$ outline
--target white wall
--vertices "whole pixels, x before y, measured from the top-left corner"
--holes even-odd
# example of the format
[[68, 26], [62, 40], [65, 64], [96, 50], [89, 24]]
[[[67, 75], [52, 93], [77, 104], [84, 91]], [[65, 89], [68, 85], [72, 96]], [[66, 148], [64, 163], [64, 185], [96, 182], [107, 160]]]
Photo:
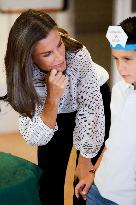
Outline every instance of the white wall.
[[[6, 81], [4, 63], [4, 59], [6, 48], [7, 41], [8, 37], [9, 30], [14, 21], [17, 16], [18, 15], [12, 15], [0, 14], [0, 96], [5, 95], [6, 93]], [[0, 117], [0, 133], [15, 132], [17, 131], [18, 125], [18, 115], [10, 106], [5, 103], [4, 104], [1, 100], [0, 105], [0, 110], [1, 108]]]

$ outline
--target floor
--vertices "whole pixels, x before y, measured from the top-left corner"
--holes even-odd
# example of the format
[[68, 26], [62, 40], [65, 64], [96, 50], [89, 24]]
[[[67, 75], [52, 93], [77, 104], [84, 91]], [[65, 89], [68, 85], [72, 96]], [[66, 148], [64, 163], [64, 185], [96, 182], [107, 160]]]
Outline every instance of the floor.
[[[37, 164], [37, 148], [30, 145], [28, 145], [18, 133], [13, 133], [15, 134], [7, 134], [1, 135], [0, 133], [0, 152], [5, 152], [10, 153], [17, 156], [21, 157], [30, 161], [36, 164]], [[65, 201], [65, 205], [72, 205], [72, 201], [73, 187], [72, 185], [73, 181], [73, 175], [75, 167], [75, 162], [76, 154], [74, 148], [71, 153], [66, 175], [65, 188], [65, 197], [64, 195]]]

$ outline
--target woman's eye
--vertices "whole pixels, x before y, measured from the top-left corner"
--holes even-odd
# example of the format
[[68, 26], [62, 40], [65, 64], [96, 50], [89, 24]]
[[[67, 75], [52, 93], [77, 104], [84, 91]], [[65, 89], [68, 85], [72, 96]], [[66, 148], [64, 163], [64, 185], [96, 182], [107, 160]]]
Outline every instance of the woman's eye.
[[47, 52], [49, 53], [46, 53], [42, 56], [45, 57], [49, 57], [51, 53], [52, 52]]

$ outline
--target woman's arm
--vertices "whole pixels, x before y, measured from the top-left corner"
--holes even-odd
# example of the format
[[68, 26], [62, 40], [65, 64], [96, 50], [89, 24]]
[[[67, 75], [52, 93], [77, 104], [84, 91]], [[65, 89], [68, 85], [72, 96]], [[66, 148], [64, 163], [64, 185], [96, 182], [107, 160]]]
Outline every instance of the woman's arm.
[[88, 173], [89, 171], [93, 166], [92, 161], [91, 163], [91, 159], [84, 157], [80, 154], [78, 158], [78, 162], [75, 173], [75, 178], [79, 178], [77, 179], [80, 180], [84, 178]]
[[90, 56], [88, 52], [84, 49], [79, 53], [78, 58], [79, 71], [79, 76], [77, 90], [77, 103], [78, 105], [76, 119], [76, 125], [74, 131], [74, 145], [76, 149], [80, 151], [80, 153], [83, 157], [91, 159], [92, 158], [96, 156], [102, 145], [104, 140], [105, 130], [105, 120], [103, 103], [102, 96], [100, 92], [100, 86], [98, 78], [97, 80], [96, 70], [94, 69], [92, 61]]
[[44, 106], [41, 109], [41, 106], [37, 106], [35, 114], [33, 118], [31, 119], [28, 117], [24, 117], [20, 116], [19, 121], [19, 128], [20, 132], [26, 141], [31, 144], [41, 146], [39, 145], [44, 145], [48, 143], [53, 136], [55, 131], [57, 130], [56, 120], [57, 116], [59, 97], [63, 94], [65, 87], [67, 83], [67, 78], [60, 72], [56, 73], [58, 72], [56, 70], [52, 70], [49, 76], [48, 82], [47, 85], [47, 95]]
[[[93, 166], [90, 159], [95, 157], [99, 151], [103, 143], [104, 139], [105, 129], [105, 125], [104, 110], [102, 97], [100, 92], [100, 88], [101, 82], [98, 80], [96, 71], [98, 70], [95, 68], [89, 53], [84, 47], [83, 50], [79, 52], [77, 56], [78, 60], [79, 79], [77, 100], [78, 104], [78, 106], [76, 118], [76, 124], [74, 132], [74, 145], [76, 149], [80, 151], [80, 155], [78, 160], [78, 164], [76, 169], [75, 176], [81, 179], [85, 177], [92, 166]], [[106, 78], [103, 79], [107, 79], [107, 72], [103, 69], [102, 68], [100, 73], [99, 71], [99, 75], [104, 73], [104, 76], [106, 72]], [[104, 70], [105, 72], [102, 71]]]
[[95, 172], [98, 168], [102, 159], [104, 153], [106, 149], [107, 148], [104, 148], [94, 167], [90, 170], [84, 178], [80, 180], [78, 184], [76, 185], [75, 190], [75, 194], [78, 199], [80, 196], [81, 195], [82, 196], [84, 200], [86, 200], [86, 196], [90, 188], [94, 181], [95, 173]]
[[48, 127], [53, 128], [55, 127], [57, 115], [58, 109], [58, 105], [60, 97], [62, 96], [67, 83], [67, 77], [61, 72], [56, 72], [58, 71], [54, 69], [52, 70], [51, 71], [49, 77], [47, 81], [47, 98], [46, 98], [42, 113], [41, 114], [40, 116], [42, 120]]

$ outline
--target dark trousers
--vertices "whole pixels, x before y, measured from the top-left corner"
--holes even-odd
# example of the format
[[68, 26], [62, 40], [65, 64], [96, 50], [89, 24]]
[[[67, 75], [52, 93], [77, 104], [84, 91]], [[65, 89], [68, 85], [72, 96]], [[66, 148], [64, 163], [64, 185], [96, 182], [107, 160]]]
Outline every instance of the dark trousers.
[[75, 120], [76, 112], [72, 112], [74, 113], [70, 113], [58, 114], [57, 118], [57, 122], [59, 129], [60, 130], [56, 131], [53, 137], [49, 143], [47, 145], [38, 147], [38, 163], [39, 167], [43, 170], [43, 174], [40, 180], [40, 196], [42, 204], [43, 205], [53, 205], [57, 204], [60, 205], [64, 205], [64, 190], [65, 176], [68, 162], [72, 147], [73, 143], [73, 132], [75, 125]]
[[[47, 145], [38, 147], [38, 163], [39, 167], [44, 171], [40, 180], [40, 197], [42, 204], [43, 205], [56, 205], [54, 204], [64, 205], [64, 190], [65, 176], [68, 162], [72, 147], [73, 143], [73, 132], [75, 125], [75, 120], [76, 112], [72, 112], [74, 113], [68, 113], [58, 114], [57, 118], [57, 122], [59, 129], [60, 130], [56, 131], [53, 137]], [[109, 113], [109, 89], [107, 85], [106, 84], [101, 87], [101, 91], [104, 99], [104, 104], [106, 112]], [[74, 195], [74, 205], [77, 204], [79, 205], [79, 200], [77, 200]], [[107, 119], [107, 124], [109, 124], [110, 120], [110, 116], [108, 120]], [[106, 135], [105, 139], [108, 136]], [[107, 132], [108, 134], [108, 129]], [[82, 200], [81, 203], [83, 202]]]
[[[106, 141], [107, 137], [108, 139], [110, 126], [111, 121], [111, 117], [110, 106], [111, 94], [110, 89], [107, 83], [106, 83], [100, 87], [100, 91], [102, 95], [104, 108], [105, 120], [105, 134], [104, 141]], [[86, 201], [81, 198], [81, 196], [78, 200], [74, 194], [73, 199], [73, 205], [86, 205]], [[101, 153], [104, 147], [105, 143], [104, 142], [101, 148], [96, 157], [92, 158], [91, 160], [93, 164], [95, 164]], [[74, 188], [78, 182], [78, 179], [75, 179], [74, 182]], [[78, 163], [78, 159], [79, 153], [77, 150], [77, 161]]]

